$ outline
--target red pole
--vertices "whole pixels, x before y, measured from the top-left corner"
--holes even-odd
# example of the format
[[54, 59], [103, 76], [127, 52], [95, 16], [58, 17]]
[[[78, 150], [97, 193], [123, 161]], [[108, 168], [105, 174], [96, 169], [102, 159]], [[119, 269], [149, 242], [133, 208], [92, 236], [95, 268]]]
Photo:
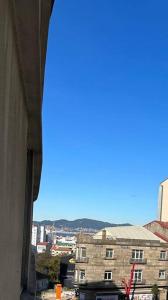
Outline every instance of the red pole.
[[131, 270], [130, 276], [130, 280], [128, 281], [128, 285], [125, 279], [122, 281], [124, 284], [126, 296], [126, 299], [129, 299], [131, 289], [133, 282], [134, 272], [135, 268], [135, 264], [133, 264]]
[[135, 263], [134, 263], [131, 270], [130, 280], [128, 290], [128, 297], [130, 295], [130, 291], [132, 286], [134, 274], [135, 267]]

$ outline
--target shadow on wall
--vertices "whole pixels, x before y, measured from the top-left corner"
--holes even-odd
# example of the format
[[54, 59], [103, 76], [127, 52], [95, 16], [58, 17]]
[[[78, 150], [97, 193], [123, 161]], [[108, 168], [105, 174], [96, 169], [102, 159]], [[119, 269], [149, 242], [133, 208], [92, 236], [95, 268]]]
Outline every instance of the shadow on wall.
[[72, 288], [74, 287], [74, 283], [75, 267], [75, 259], [74, 255], [68, 255], [70, 256], [65, 256], [61, 258], [60, 265], [60, 281], [63, 286], [68, 288]]
[[112, 281], [102, 281], [96, 282], [98, 281], [89, 282], [89, 283], [86, 281], [79, 285], [79, 289], [80, 299], [83, 300], [125, 300], [125, 295], [117, 285]]

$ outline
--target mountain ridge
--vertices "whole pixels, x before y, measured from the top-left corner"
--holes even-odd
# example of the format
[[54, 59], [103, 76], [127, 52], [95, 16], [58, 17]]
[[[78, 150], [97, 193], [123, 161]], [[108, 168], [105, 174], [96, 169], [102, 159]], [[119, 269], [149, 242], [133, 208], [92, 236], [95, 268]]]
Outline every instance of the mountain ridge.
[[61, 219], [52, 221], [50, 220], [34, 221], [33, 223], [36, 225], [48, 225], [52, 226], [53, 225], [58, 228], [65, 227], [73, 229], [81, 228], [90, 229], [100, 230], [106, 227], [126, 226], [131, 226], [131, 224], [127, 223], [119, 224], [102, 221], [86, 218], [80, 218], [82, 219], [77, 219], [70, 221], [71, 220]]

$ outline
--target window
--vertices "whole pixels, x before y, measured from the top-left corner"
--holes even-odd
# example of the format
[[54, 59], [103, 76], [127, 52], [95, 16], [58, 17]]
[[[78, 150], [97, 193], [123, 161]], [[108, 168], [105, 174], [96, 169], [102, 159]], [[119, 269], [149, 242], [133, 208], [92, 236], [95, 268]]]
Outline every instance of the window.
[[159, 279], [166, 279], [166, 271], [164, 270], [159, 270]]
[[75, 281], [78, 281], [78, 270], [76, 268], [75, 273]]
[[167, 255], [166, 251], [160, 251], [160, 258], [161, 260], [165, 260], [167, 256]]
[[106, 258], [113, 258], [113, 249], [106, 249]]
[[142, 270], [136, 270], [134, 271], [133, 280], [135, 282], [142, 282]]
[[86, 249], [87, 248], [83, 247], [81, 249], [81, 257], [86, 257]]
[[104, 280], [112, 280], [112, 271], [105, 271], [104, 276]]
[[84, 280], [85, 278], [85, 270], [80, 270], [79, 274], [79, 278], [80, 280]]
[[132, 252], [132, 259], [138, 260], [142, 260], [143, 258], [143, 250], [137, 250], [133, 249]]
[[76, 250], [76, 259], [78, 259], [79, 255], [79, 247], [77, 247]]

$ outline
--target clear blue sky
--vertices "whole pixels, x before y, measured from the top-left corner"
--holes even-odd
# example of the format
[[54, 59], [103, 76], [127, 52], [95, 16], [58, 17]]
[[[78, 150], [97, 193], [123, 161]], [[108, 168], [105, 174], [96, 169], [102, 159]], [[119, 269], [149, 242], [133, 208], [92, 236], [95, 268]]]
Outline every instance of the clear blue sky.
[[57, 0], [53, 11], [50, 28], [45, 79], [43, 114], [43, 168], [40, 193], [36, 203], [34, 216], [35, 220], [64, 218], [71, 219], [85, 217], [114, 222], [130, 222], [134, 224], [142, 224], [157, 217], [157, 203], [159, 183], [168, 176], [168, 20], [167, 16], [168, 8], [168, 1], [147, 0]]

